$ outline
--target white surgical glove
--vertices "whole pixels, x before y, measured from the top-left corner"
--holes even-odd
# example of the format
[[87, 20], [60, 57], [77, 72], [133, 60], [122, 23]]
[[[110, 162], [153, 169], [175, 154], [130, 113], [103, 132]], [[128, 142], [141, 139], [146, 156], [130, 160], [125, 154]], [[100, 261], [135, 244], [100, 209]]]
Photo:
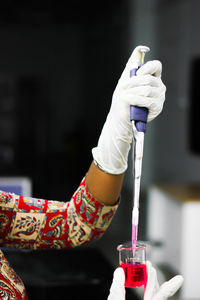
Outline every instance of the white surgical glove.
[[130, 57], [114, 91], [110, 110], [100, 136], [97, 147], [93, 148], [92, 151], [94, 162], [104, 171], [111, 174], [123, 174], [127, 167], [128, 154], [131, 146], [132, 138], [132, 125], [130, 119], [130, 105], [140, 106], [148, 108], [148, 122], [154, 119], [162, 110], [165, 97], [166, 88], [161, 79], [162, 63], [156, 60], [150, 61], [141, 66], [137, 72], [137, 76], [130, 77], [130, 70], [139, 66], [141, 54], [139, 51], [140, 46], [137, 46]]
[[151, 263], [148, 260], [147, 265], [147, 269], [148, 277], [147, 286], [144, 295], [144, 300], [165, 300], [174, 295], [181, 286], [182, 286], [183, 282], [183, 277], [180, 275], [175, 276], [171, 279], [170, 280], [165, 282], [160, 286], [159, 285], [157, 277], [157, 273], [155, 269], [156, 268], [153, 268]]
[[110, 293], [107, 299], [108, 300], [125, 300], [125, 296], [126, 292], [124, 285], [125, 281], [125, 277], [124, 270], [120, 267], [118, 267], [114, 272], [113, 276], [113, 280], [110, 289]]
[[[143, 300], [166, 300], [170, 297], [173, 296], [182, 285], [183, 283], [183, 277], [180, 275], [174, 276], [171, 280], [164, 282], [160, 287], [157, 278], [157, 274], [156, 270], [152, 266], [150, 262], [147, 262], [147, 269], [148, 277], [146, 289], [145, 291]], [[125, 293], [126, 293], [124, 285], [125, 281], [125, 277], [124, 270], [120, 267], [118, 267], [114, 272], [113, 281], [111, 285], [110, 292], [108, 297], [107, 300], [125, 300]]]

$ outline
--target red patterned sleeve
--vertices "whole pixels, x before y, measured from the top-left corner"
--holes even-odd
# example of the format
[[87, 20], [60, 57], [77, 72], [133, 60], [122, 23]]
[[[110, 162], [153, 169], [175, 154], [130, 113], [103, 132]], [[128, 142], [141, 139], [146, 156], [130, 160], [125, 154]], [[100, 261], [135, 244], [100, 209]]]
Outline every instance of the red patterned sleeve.
[[43, 249], [48, 248], [61, 249], [73, 247], [90, 242], [102, 236], [110, 223], [118, 206], [105, 206], [96, 200], [89, 192], [86, 187], [85, 177], [69, 202], [50, 201], [46, 200], [20, 196], [0, 191], [0, 247], [10, 247], [32, 249]]
[[28, 300], [28, 299], [25, 287], [19, 276], [17, 275], [8, 261], [5, 257], [2, 251], [0, 249], [0, 299], [7, 299], [24, 300]]

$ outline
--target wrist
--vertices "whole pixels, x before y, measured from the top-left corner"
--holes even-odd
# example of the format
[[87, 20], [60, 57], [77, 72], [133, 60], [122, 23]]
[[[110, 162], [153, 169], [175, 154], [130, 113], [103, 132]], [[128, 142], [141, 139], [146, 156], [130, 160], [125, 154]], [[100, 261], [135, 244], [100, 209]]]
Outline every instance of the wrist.
[[97, 200], [97, 201], [106, 206], [113, 206], [118, 205], [120, 197], [121, 189], [123, 181], [124, 175], [125, 174], [115, 175], [109, 174], [101, 171], [98, 167], [95, 166], [94, 162], [93, 162], [90, 167], [88, 172], [86, 176], [86, 185], [89, 191]]
[[107, 119], [105, 123], [98, 141], [97, 147], [93, 148], [92, 151], [93, 158], [95, 163], [98, 168], [107, 173], [116, 175], [121, 174], [125, 172], [128, 166], [128, 154], [131, 146], [132, 138], [132, 127], [131, 129], [121, 122], [116, 122], [116, 120], [109, 114]]

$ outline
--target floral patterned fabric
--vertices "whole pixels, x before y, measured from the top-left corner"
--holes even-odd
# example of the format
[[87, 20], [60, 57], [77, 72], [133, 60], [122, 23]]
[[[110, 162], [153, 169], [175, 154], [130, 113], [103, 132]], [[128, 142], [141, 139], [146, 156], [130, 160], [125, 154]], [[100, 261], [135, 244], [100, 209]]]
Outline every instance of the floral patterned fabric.
[[2, 251], [0, 249], [0, 299], [3, 299], [8, 300], [6, 299], [13, 300], [20, 299], [27, 300], [27, 294], [23, 283], [19, 277], [15, 272], [5, 257]]
[[[45, 248], [59, 249], [70, 248], [93, 241], [101, 237], [109, 225], [116, 210], [118, 205], [114, 206], [105, 206], [97, 201], [89, 192], [86, 187], [85, 177], [69, 202], [52, 201], [20, 196], [0, 191], [0, 247], [10, 247], [28, 249], [47, 249]], [[0, 299], [27, 299], [26, 293], [23, 284], [5, 258], [1, 250], [0, 255]]]

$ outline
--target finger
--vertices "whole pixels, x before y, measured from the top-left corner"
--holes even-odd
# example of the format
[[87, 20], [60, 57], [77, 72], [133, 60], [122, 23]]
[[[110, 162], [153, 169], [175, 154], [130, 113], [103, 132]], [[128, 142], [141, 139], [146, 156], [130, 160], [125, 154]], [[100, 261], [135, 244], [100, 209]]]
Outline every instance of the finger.
[[150, 273], [152, 267], [152, 263], [149, 261], [146, 262], [147, 269], [147, 273]]
[[[143, 86], [139, 86], [127, 90], [123, 92], [122, 91], [122, 95], [124, 95], [124, 97], [128, 97], [130, 100], [134, 101], [133, 97], [134, 98], [136, 96], [141, 96], [153, 98], [159, 98], [161, 94], [163, 94], [165, 91], [163, 87], [159, 87]], [[134, 103], [129, 103], [132, 104]]]
[[137, 46], [133, 51], [128, 60], [126, 64], [126, 66], [120, 78], [120, 80], [121, 80], [125, 78], [129, 78], [130, 76], [130, 70], [135, 69], [136, 67], [136, 70], [141, 63], [141, 58], [142, 54], [140, 50], [142, 48], [140, 47], [145, 47], [143, 46]]
[[148, 85], [150, 86], [159, 87], [162, 83], [160, 78], [153, 76], [149, 74], [145, 75], [137, 76], [133, 76], [133, 77], [127, 79], [122, 82], [121, 83], [121, 87], [125, 89], [128, 88], [138, 86], [144, 86]]
[[172, 279], [168, 281], [163, 284], [162, 285], [157, 293], [154, 298], [154, 300], [165, 300], [174, 295], [182, 285], [184, 280], [183, 281], [183, 277], [180, 275], [178, 275], [172, 278]]
[[122, 93], [121, 97], [122, 101], [123, 101], [130, 105], [133, 105], [141, 107], [145, 107], [149, 109], [149, 112], [154, 111], [160, 110], [160, 107], [164, 105], [163, 104], [165, 100], [165, 93], [160, 93], [159, 97], [158, 98], [147, 96], [135, 94], [129, 91], [127, 92]]
[[163, 107], [163, 105], [159, 105], [161, 106], [158, 106], [156, 111], [152, 110], [148, 113], [147, 123], [148, 121], [148, 123], [155, 119], [162, 111]]
[[127, 64], [131, 65], [129, 64], [131, 64], [133, 68], [136, 68], [141, 64], [143, 53], [141, 52], [141, 48], [145, 47], [146, 49], [146, 46], [142, 46], [140, 45], [136, 47], [133, 51], [129, 59]]
[[124, 286], [125, 281], [125, 277], [124, 270], [120, 267], [118, 268], [114, 271], [114, 279], [113, 277], [114, 282], [120, 283], [120, 284]]
[[147, 284], [144, 295], [144, 300], [146, 300], [153, 299], [153, 295], [156, 293], [159, 288], [159, 284], [158, 283], [156, 270], [152, 267], [152, 265], [148, 260], [147, 265], [147, 271], [148, 277]]
[[162, 66], [161, 62], [157, 60], [152, 60], [154, 61], [149, 61], [139, 68], [137, 72], [137, 76], [142, 75], [149, 74], [153, 75], [157, 77], [160, 77], [162, 72]]
[[122, 268], [118, 268], [114, 271], [113, 280], [110, 290], [110, 293], [107, 300], [125, 300], [125, 289], [124, 285], [125, 281], [125, 276], [124, 272]]

